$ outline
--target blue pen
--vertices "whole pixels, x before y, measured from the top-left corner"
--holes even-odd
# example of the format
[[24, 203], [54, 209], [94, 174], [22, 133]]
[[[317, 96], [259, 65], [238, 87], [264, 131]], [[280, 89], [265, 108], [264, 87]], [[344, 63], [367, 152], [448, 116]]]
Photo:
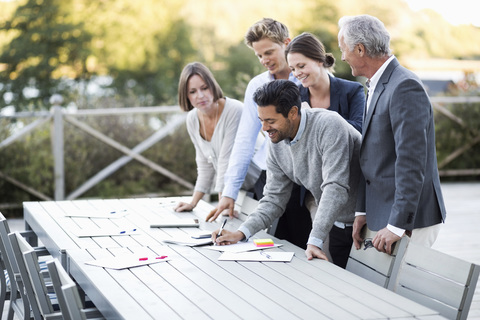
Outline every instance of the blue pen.
[[124, 209], [125, 210], [116, 211], [112, 211], [108, 213], [113, 214], [124, 212], [128, 211]]
[[[120, 231], [120, 234], [124, 234], [128, 232], [126, 231]], [[134, 232], [138, 229], [135, 228], [131, 230], [130, 231], [130, 232]]]

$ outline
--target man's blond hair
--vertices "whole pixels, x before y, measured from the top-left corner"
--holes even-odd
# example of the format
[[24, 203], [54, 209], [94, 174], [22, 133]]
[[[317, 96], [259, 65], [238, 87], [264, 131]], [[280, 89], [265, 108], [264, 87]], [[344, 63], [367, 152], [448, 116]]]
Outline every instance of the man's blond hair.
[[279, 44], [283, 44], [286, 39], [289, 38], [289, 32], [287, 27], [283, 24], [273, 19], [269, 18], [264, 18], [257, 22], [249, 28], [245, 36], [245, 42], [248, 46], [252, 48], [252, 44], [261, 40], [267, 38], [272, 41]]

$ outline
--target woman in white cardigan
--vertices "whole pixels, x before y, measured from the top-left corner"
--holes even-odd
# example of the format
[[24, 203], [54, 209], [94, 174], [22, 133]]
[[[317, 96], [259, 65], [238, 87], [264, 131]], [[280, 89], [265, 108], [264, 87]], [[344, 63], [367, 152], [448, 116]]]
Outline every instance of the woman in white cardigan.
[[[219, 193], [219, 199], [224, 186], [224, 175], [227, 168], [230, 155], [243, 109], [243, 103], [237, 100], [224, 97], [222, 90], [208, 68], [199, 62], [194, 62], [185, 66], [180, 77], [178, 91], [179, 104], [182, 110], [189, 112], [187, 118], [187, 129], [196, 151], [197, 178], [191, 203], [179, 202], [176, 207], [175, 211], [192, 211], [205, 194], [212, 192], [210, 188], [214, 187], [214, 191]], [[242, 188], [247, 190], [252, 188], [260, 173], [260, 169], [254, 168], [251, 164]]]

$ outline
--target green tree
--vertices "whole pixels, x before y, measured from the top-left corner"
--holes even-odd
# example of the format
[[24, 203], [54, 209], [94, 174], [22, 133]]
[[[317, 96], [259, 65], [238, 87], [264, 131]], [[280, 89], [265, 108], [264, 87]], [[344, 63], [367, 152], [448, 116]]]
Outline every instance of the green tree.
[[249, 48], [243, 41], [229, 48], [226, 55], [220, 56], [217, 58], [219, 63], [213, 64], [212, 71], [223, 90], [226, 96], [243, 101], [248, 82], [256, 75], [267, 70], [261, 64], [251, 48]]
[[[41, 109], [48, 105], [48, 99], [54, 93], [62, 93], [58, 85], [63, 76], [76, 80], [89, 78], [89, 74], [86, 68], [86, 60], [89, 53], [89, 48], [88, 44], [91, 38], [84, 30], [81, 22], [76, 22], [73, 16], [72, 0], [28, 0], [25, 4], [18, 7], [12, 18], [0, 25], [0, 31], [8, 34], [13, 37], [9, 44], [5, 45], [0, 56], [0, 63], [4, 64], [4, 68], [0, 72], [0, 97], [0, 106], [5, 106], [14, 101], [17, 109]], [[5, 93], [11, 93], [10, 99], [5, 100]]]
[[182, 69], [186, 63], [198, 58], [198, 53], [194, 48], [191, 38], [191, 27], [179, 13], [185, 1], [181, 0], [174, 1], [162, 0], [145, 0], [131, 1], [127, 0], [105, 1], [90, 1], [82, 0], [83, 7], [79, 14], [84, 18], [86, 31], [93, 35], [92, 46], [92, 55], [89, 59], [89, 67], [97, 73], [112, 77], [113, 82], [109, 85], [119, 97], [129, 97], [136, 96], [138, 104], [145, 105], [173, 104], [176, 100], [178, 78]]

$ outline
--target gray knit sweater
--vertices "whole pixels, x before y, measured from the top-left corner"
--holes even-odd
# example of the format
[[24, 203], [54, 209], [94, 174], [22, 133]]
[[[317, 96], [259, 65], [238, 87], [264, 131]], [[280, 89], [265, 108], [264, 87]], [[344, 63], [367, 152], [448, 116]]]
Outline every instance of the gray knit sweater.
[[302, 185], [313, 194], [318, 208], [308, 242], [318, 246], [318, 239], [324, 242], [335, 221], [350, 223], [354, 220], [358, 183], [360, 175], [360, 170], [358, 157], [361, 143], [361, 134], [345, 121], [338, 113], [322, 109], [302, 110], [301, 121], [306, 121], [305, 129], [299, 140], [291, 146], [290, 141], [285, 140], [275, 144], [271, 143], [267, 160], [267, 181], [264, 191], [264, 195], [255, 211], [240, 227], [240, 231], [247, 229], [250, 236], [265, 228], [283, 214], [291, 193], [293, 182]]

